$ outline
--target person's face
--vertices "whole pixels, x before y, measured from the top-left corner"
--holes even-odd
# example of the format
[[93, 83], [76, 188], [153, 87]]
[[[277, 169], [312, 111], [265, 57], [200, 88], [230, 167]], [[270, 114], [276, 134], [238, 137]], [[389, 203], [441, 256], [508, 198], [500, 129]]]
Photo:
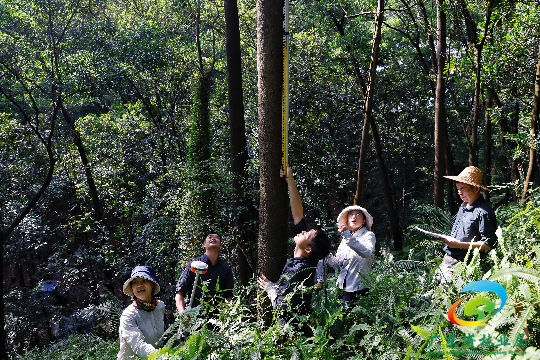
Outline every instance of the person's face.
[[303, 231], [295, 236], [294, 239], [296, 245], [295, 250], [296, 257], [299, 253], [301, 255], [299, 256], [304, 256], [308, 255], [311, 251], [311, 244], [310, 246], [311, 240], [315, 237], [316, 233], [316, 231], [317, 230], [313, 229], [308, 231]]
[[147, 279], [143, 278], [136, 278], [132, 281], [131, 285], [133, 293], [137, 298], [146, 302], [150, 302], [155, 284], [151, 281]]
[[220, 238], [217, 234], [209, 234], [206, 238], [203, 243], [203, 247], [206, 249], [220, 249], [222, 246]]
[[347, 216], [347, 220], [348, 226], [350, 231], [355, 231], [362, 227], [364, 223], [364, 216], [361, 210], [352, 210], [348, 212]]
[[474, 187], [468, 184], [457, 182], [456, 187], [458, 191], [458, 193], [462, 201], [466, 203], [466, 205], [469, 205], [473, 203], [480, 195], [480, 190], [478, 187]]

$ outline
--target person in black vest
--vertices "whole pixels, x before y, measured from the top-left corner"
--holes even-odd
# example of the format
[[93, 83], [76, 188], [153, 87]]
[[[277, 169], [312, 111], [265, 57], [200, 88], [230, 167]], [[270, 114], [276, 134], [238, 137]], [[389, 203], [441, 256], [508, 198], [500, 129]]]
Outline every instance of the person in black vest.
[[[294, 238], [295, 244], [294, 257], [288, 260], [277, 283], [270, 282], [264, 274], [259, 275], [258, 282], [259, 288], [266, 291], [274, 309], [280, 309], [286, 311], [289, 307], [296, 314], [305, 315], [309, 314], [311, 309], [311, 294], [301, 291], [301, 286], [312, 287], [315, 283], [315, 274], [318, 261], [326, 257], [330, 253], [331, 243], [326, 233], [320, 229], [313, 229], [309, 230], [303, 214], [302, 202], [294, 180], [291, 168], [287, 162], [285, 181], [287, 181], [294, 224], [292, 228], [293, 233], [297, 234]], [[284, 177], [282, 169], [279, 176]]]

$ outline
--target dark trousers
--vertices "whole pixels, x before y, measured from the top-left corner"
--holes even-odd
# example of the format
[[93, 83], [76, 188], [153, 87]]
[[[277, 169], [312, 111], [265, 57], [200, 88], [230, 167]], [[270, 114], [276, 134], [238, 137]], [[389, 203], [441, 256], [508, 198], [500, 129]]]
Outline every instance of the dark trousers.
[[365, 296], [369, 293], [369, 288], [366, 288], [361, 290], [353, 292], [342, 291], [341, 295], [341, 299], [345, 301], [346, 303], [355, 302], [359, 295], [360, 296]]

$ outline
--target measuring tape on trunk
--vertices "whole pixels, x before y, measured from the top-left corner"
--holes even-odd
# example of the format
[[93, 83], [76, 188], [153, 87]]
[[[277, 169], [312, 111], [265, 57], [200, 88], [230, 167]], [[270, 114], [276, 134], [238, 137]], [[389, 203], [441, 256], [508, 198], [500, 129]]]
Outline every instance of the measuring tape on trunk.
[[288, 71], [289, 63], [289, 47], [288, 49], [289, 41], [289, 25], [288, 21], [289, 11], [289, 0], [284, 0], [283, 11], [283, 61], [282, 94], [282, 163], [282, 167], [285, 171], [288, 160], [288, 129], [289, 107], [289, 75]]

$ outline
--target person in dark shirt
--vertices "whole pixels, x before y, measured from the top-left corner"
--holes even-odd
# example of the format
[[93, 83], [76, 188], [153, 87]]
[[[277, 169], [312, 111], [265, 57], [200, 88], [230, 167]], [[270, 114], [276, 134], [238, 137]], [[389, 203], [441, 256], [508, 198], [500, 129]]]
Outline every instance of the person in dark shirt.
[[[193, 307], [198, 305], [202, 302], [215, 302], [225, 299], [229, 302], [232, 298], [234, 283], [232, 271], [229, 265], [224, 262], [219, 256], [219, 251], [222, 245], [220, 236], [216, 233], [209, 233], [205, 238], [202, 245], [205, 249], [205, 254], [192, 261], [200, 261], [205, 262], [208, 266], [208, 270], [199, 276], [198, 283], [193, 294], [193, 288], [196, 274], [190, 270], [192, 262], [189, 262], [184, 269], [176, 286], [176, 292], [175, 299], [177, 308], [180, 314], [185, 310], [186, 296], [194, 296]], [[207, 286], [202, 286], [204, 282]]]
[[287, 162], [286, 176], [284, 177], [282, 169], [279, 175], [287, 181], [294, 224], [292, 231], [297, 234], [294, 238], [295, 244], [294, 257], [288, 260], [277, 283], [271, 283], [263, 273], [258, 277], [258, 284], [259, 288], [266, 291], [272, 303], [274, 309], [288, 310], [289, 305], [291, 310], [298, 314], [303, 315], [309, 314], [311, 301], [311, 294], [303, 292], [301, 286], [310, 287], [315, 284], [315, 274], [318, 261], [328, 255], [332, 244], [324, 230], [316, 229], [309, 230], [303, 214], [302, 202], [294, 180], [291, 168]]
[[497, 238], [495, 233], [497, 225], [496, 217], [492, 208], [481, 195], [480, 189], [490, 190], [482, 185], [482, 171], [478, 168], [473, 166], [469, 166], [462, 171], [458, 176], [444, 176], [447, 178], [456, 181], [456, 187], [459, 195], [463, 202], [458, 211], [452, 230], [450, 237], [440, 238], [446, 245], [443, 249], [446, 253], [441, 264], [440, 271], [440, 281], [445, 282], [449, 281], [453, 273], [455, 265], [459, 262], [464, 261], [469, 248], [473, 249], [477, 248], [481, 251], [489, 251], [497, 246]]

